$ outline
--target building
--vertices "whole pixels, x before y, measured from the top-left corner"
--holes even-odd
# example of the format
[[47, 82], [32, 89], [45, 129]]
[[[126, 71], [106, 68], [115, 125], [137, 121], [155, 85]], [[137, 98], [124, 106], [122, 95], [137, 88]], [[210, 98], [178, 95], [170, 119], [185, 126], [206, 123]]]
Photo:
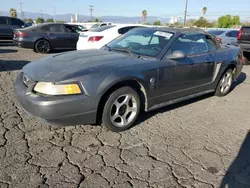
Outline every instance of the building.
[[171, 16], [170, 23], [170, 24], [174, 24], [178, 22], [179, 18], [175, 16], [173, 16], [172, 18]]
[[76, 12], [75, 17], [75, 21], [77, 24], [78, 20], [78, 14]]

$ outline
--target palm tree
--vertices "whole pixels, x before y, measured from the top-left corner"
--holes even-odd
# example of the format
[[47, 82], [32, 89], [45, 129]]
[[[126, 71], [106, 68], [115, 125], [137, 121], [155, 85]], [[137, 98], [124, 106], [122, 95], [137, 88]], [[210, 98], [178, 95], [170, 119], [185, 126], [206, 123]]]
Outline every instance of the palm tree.
[[203, 12], [203, 16], [204, 18], [207, 12], [207, 7], [203, 7], [202, 12]]
[[9, 12], [11, 17], [15, 17], [16, 18], [17, 17], [17, 13], [16, 9], [11, 8]]
[[146, 23], [147, 16], [147, 12], [148, 11], [144, 10], [143, 9], [142, 14], [143, 23]]

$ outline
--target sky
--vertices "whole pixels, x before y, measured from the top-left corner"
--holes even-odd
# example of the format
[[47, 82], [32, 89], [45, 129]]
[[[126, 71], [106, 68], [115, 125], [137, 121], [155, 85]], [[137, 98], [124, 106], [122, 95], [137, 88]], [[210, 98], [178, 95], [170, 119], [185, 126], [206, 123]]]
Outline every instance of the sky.
[[[149, 16], [165, 17], [169, 17], [174, 16], [183, 17], [185, 5], [185, 0], [42, 0], [0, 0], [0, 11], [4, 11], [8, 12], [10, 8], [15, 8], [19, 13], [20, 9], [20, 1], [22, 1], [23, 11], [32, 12], [39, 12], [43, 11], [43, 13], [54, 14], [54, 5], [56, 10], [56, 14], [75, 13], [83, 15], [89, 15], [89, 4], [94, 6], [93, 16], [97, 17], [104, 16], [140, 16], [143, 9], [147, 10]], [[219, 16], [225, 14], [240, 15], [242, 19], [250, 19], [250, 0], [188, 0], [188, 17], [192, 18], [201, 16], [202, 12], [202, 7], [207, 7], [207, 17], [211, 19], [217, 18]]]

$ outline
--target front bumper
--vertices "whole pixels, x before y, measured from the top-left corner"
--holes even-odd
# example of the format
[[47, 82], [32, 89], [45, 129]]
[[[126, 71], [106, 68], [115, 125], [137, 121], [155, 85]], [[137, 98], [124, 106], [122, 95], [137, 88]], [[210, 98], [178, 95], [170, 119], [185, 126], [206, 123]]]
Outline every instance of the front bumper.
[[28, 92], [28, 88], [23, 84], [22, 77], [22, 72], [17, 77], [14, 84], [15, 92], [18, 100], [25, 111], [35, 116], [43, 119], [50, 123], [55, 124], [68, 125], [91, 124], [96, 123], [97, 107], [99, 100], [89, 97], [85, 95], [60, 96], [45, 97], [32, 93], [33, 92]]

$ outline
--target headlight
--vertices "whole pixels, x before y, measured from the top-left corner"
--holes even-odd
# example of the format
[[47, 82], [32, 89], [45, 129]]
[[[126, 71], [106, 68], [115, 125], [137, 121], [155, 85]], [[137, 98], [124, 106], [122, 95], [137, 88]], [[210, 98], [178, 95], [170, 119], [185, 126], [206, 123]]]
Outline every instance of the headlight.
[[63, 95], [80, 94], [81, 92], [81, 91], [78, 85], [79, 84], [70, 84], [60, 85], [56, 85], [52, 83], [44, 82], [39, 82], [35, 85], [34, 90], [36, 92], [48, 95]]

